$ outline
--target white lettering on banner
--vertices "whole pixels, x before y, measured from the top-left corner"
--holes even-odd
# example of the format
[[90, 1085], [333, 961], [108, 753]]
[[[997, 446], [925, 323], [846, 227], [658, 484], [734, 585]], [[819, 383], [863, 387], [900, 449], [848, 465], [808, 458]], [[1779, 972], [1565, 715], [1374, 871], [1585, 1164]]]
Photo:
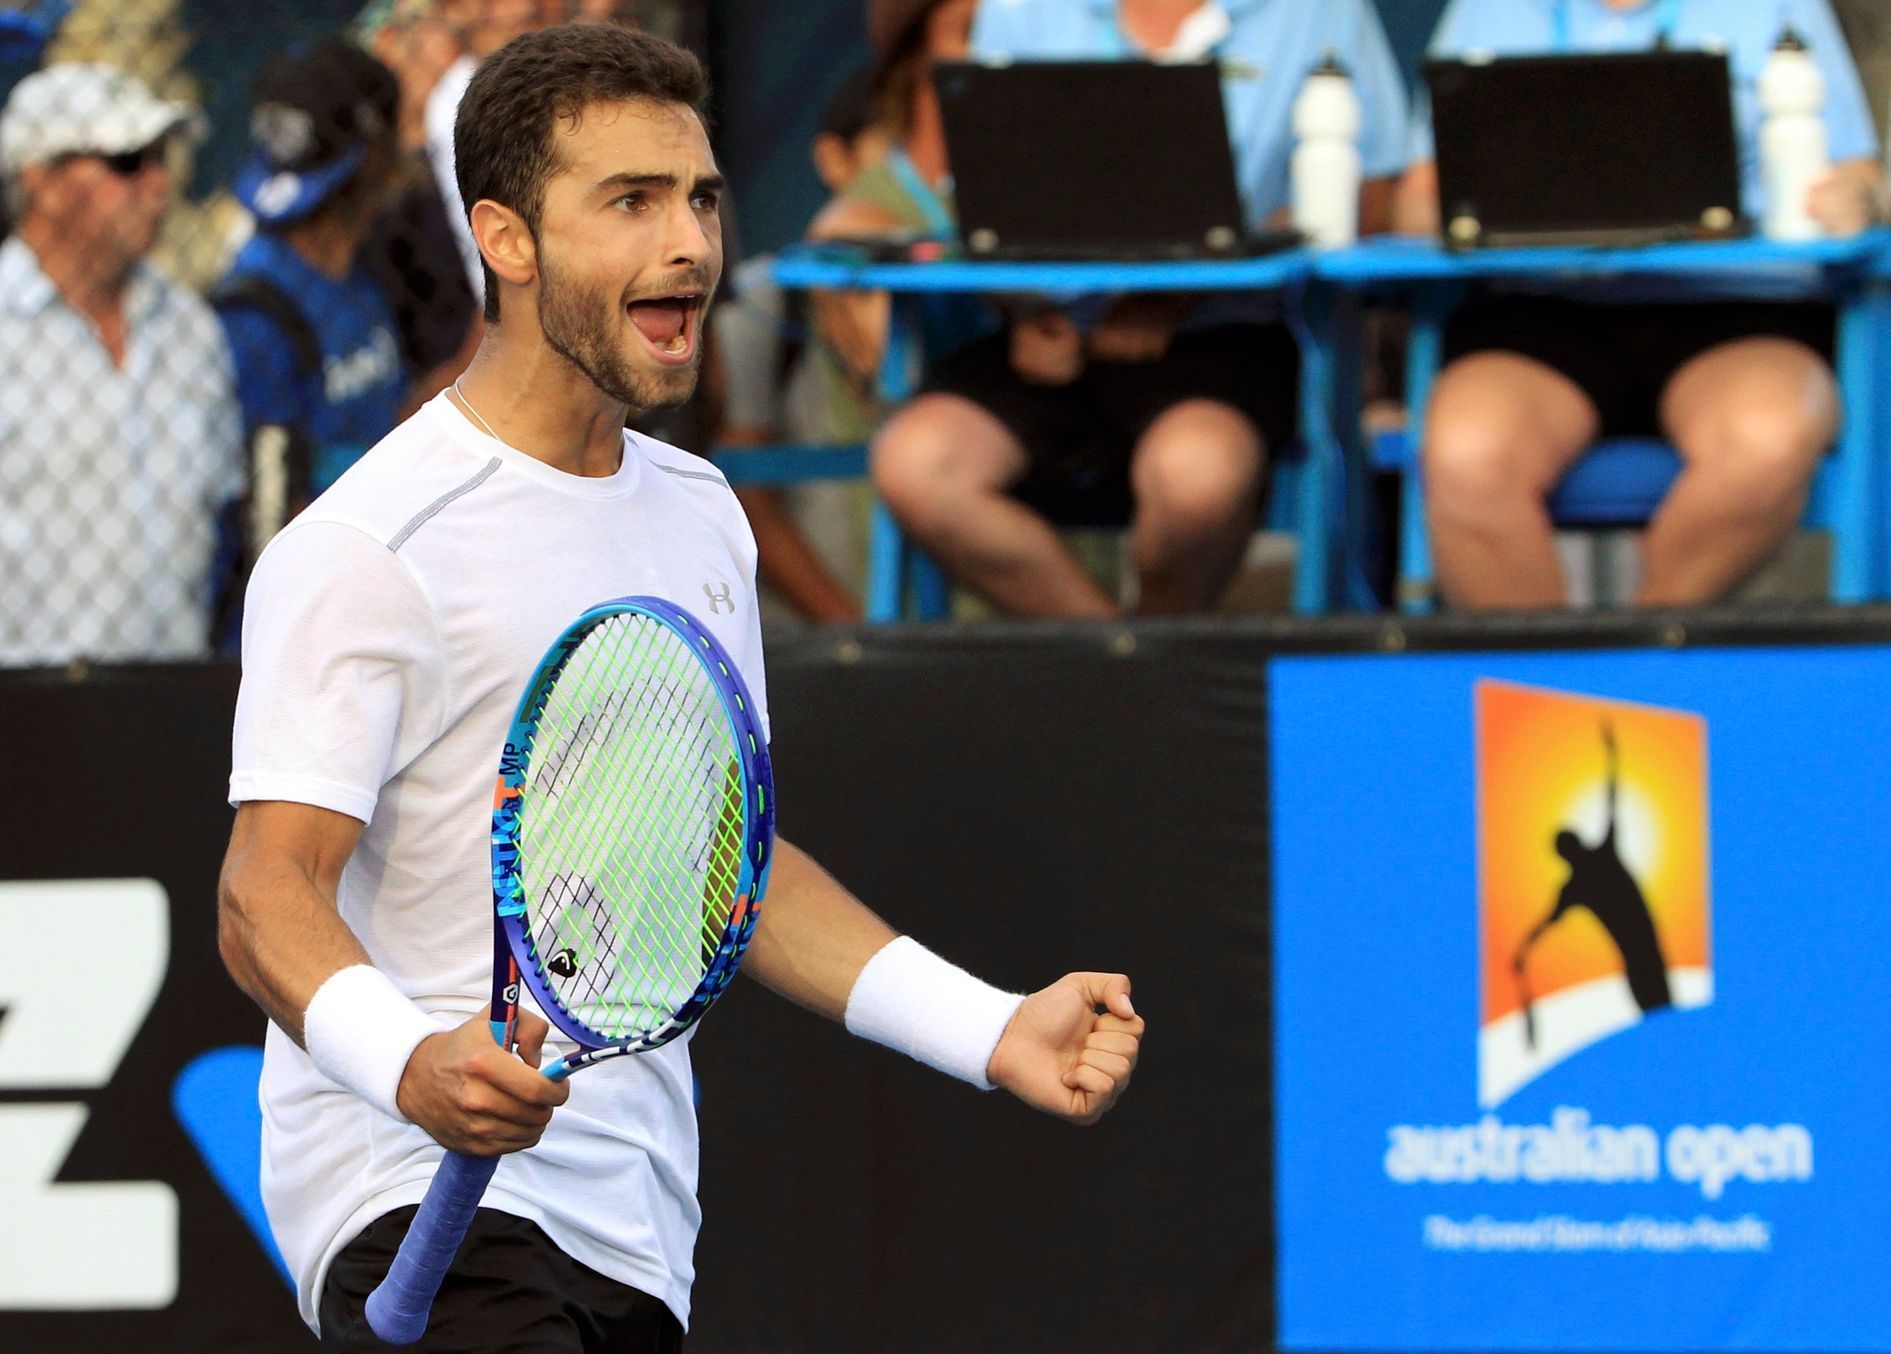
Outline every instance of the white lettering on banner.
[[1702, 1215], [1690, 1220], [1633, 1215], [1614, 1221], [1585, 1220], [1562, 1215], [1546, 1215], [1524, 1220], [1501, 1220], [1482, 1215], [1463, 1221], [1435, 1214], [1424, 1218], [1422, 1230], [1425, 1248], [1444, 1251], [1504, 1252], [1557, 1252], [1636, 1251], [1670, 1253], [1697, 1251], [1722, 1252], [1765, 1252], [1772, 1248], [1772, 1226], [1754, 1215], [1725, 1220]]
[[158, 1309], [172, 1304], [177, 1294], [178, 1202], [173, 1188], [161, 1182], [52, 1183], [88, 1117], [88, 1108], [77, 1104], [0, 1105], [0, 1196], [5, 1218], [0, 1224], [0, 1310]]
[[[95, 1090], [109, 1083], [150, 1011], [168, 966], [169, 910], [166, 892], [152, 879], [0, 882], [0, 932], [23, 961], [0, 965], [0, 1090]], [[177, 1291], [178, 1207], [174, 1189], [162, 1182], [56, 1182], [90, 1114], [85, 1103], [10, 1104], [0, 1099], [0, 1310], [144, 1309], [168, 1306]]]
[[1813, 1145], [1810, 1133], [1801, 1126], [1789, 1124], [1770, 1129], [1755, 1124], [1740, 1131], [1726, 1125], [1682, 1126], [1672, 1130], [1667, 1143], [1667, 1161], [1670, 1174], [1677, 1180], [1699, 1183], [1704, 1198], [1719, 1199], [1728, 1181], [1738, 1178], [1756, 1182], [1807, 1180], [1813, 1176]]
[[1649, 1182], [1661, 1179], [1663, 1159], [1672, 1179], [1698, 1186], [1706, 1199], [1719, 1199], [1728, 1183], [1737, 1179], [1758, 1183], [1801, 1182], [1813, 1179], [1812, 1133], [1798, 1123], [1775, 1126], [1681, 1125], [1669, 1131], [1665, 1145], [1650, 1125], [1594, 1125], [1585, 1109], [1560, 1106], [1553, 1111], [1550, 1124], [1511, 1125], [1490, 1114], [1473, 1125], [1433, 1127], [1398, 1125], [1390, 1128], [1383, 1165], [1387, 1178], [1402, 1184], [1512, 1183], [1600, 1183]]

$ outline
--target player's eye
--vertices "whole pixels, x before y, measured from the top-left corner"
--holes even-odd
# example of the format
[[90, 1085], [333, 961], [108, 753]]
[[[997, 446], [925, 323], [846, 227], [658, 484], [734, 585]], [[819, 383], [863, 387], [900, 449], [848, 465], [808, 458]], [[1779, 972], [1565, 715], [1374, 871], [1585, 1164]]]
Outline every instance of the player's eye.
[[693, 204], [699, 211], [713, 211], [719, 208], [721, 200], [721, 194], [715, 191], [705, 190], [697, 193], [692, 197]]

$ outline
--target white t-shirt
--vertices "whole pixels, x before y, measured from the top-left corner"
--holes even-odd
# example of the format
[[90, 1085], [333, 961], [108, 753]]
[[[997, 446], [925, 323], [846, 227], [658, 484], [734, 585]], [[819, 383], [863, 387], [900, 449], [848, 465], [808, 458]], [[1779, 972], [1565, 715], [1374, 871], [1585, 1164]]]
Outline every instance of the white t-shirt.
[[458, 108], [479, 62], [474, 56], [464, 55], [443, 74], [429, 95], [423, 115], [427, 155], [476, 301], [484, 297], [483, 266], [457, 186], [453, 133]]
[[[754, 582], [755, 546], [745, 518], [722, 476], [696, 457], [628, 431], [620, 470], [605, 479], [570, 476], [485, 436], [442, 394], [382, 441], [268, 545], [247, 596], [230, 799], [298, 801], [345, 813], [367, 824], [339, 883], [339, 911], [380, 969], [445, 1029], [475, 1013], [491, 995], [490, 799], [500, 749], [522, 688], [552, 640], [588, 606], [631, 593], [667, 597], [703, 620], [732, 655], [767, 716]], [[503, 1158], [484, 1203], [535, 1222], [573, 1259], [663, 1300], [686, 1325], [697, 1227], [697, 1139], [687, 1038], [579, 1075], [537, 1147]], [[394, 1120], [321, 1075], [303, 1051], [271, 1024], [262, 1079], [264, 1202], [311, 1327], [329, 1261], [375, 1217], [422, 1198], [442, 1151], [419, 1127]], [[571, 1048], [553, 1039], [546, 1058]]]

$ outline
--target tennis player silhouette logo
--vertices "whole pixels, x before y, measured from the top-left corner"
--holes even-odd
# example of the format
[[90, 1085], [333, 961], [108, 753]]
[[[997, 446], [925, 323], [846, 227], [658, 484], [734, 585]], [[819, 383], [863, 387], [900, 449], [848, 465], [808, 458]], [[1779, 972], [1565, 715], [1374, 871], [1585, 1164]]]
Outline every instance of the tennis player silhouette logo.
[[1652, 1012], [1703, 1008], [1713, 1001], [1708, 721], [1698, 712], [1492, 679], [1474, 682], [1478, 960], [1477, 1081], [1479, 1105], [1490, 1109], [1599, 1042], [1640, 1027]]
[[1556, 834], [1553, 850], [1568, 863], [1569, 875], [1549, 913], [1525, 937], [1512, 960], [1522, 1005], [1526, 1043], [1533, 1050], [1537, 1042], [1536, 1021], [1528, 974], [1529, 952], [1575, 908], [1585, 908], [1600, 922], [1620, 952], [1630, 993], [1644, 1015], [1672, 1005], [1667, 966], [1643, 889], [1622, 858], [1617, 841], [1620, 776], [1620, 753], [1611, 721], [1605, 718], [1600, 727], [1607, 765], [1606, 826], [1600, 841], [1588, 846], [1574, 829], [1565, 827]]

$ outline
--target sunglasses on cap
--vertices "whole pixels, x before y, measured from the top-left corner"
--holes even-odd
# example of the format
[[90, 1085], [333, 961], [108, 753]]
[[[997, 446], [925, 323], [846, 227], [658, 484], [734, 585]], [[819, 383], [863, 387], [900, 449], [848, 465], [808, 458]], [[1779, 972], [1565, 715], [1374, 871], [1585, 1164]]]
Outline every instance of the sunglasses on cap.
[[97, 152], [74, 152], [58, 157], [56, 163], [64, 164], [80, 158], [96, 158], [114, 175], [121, 178], [131, 178], [152, 167], [163, 164], [166, 158], [167, 142], [165, 137], [141, 147], [127, 151], [113, 153]]

